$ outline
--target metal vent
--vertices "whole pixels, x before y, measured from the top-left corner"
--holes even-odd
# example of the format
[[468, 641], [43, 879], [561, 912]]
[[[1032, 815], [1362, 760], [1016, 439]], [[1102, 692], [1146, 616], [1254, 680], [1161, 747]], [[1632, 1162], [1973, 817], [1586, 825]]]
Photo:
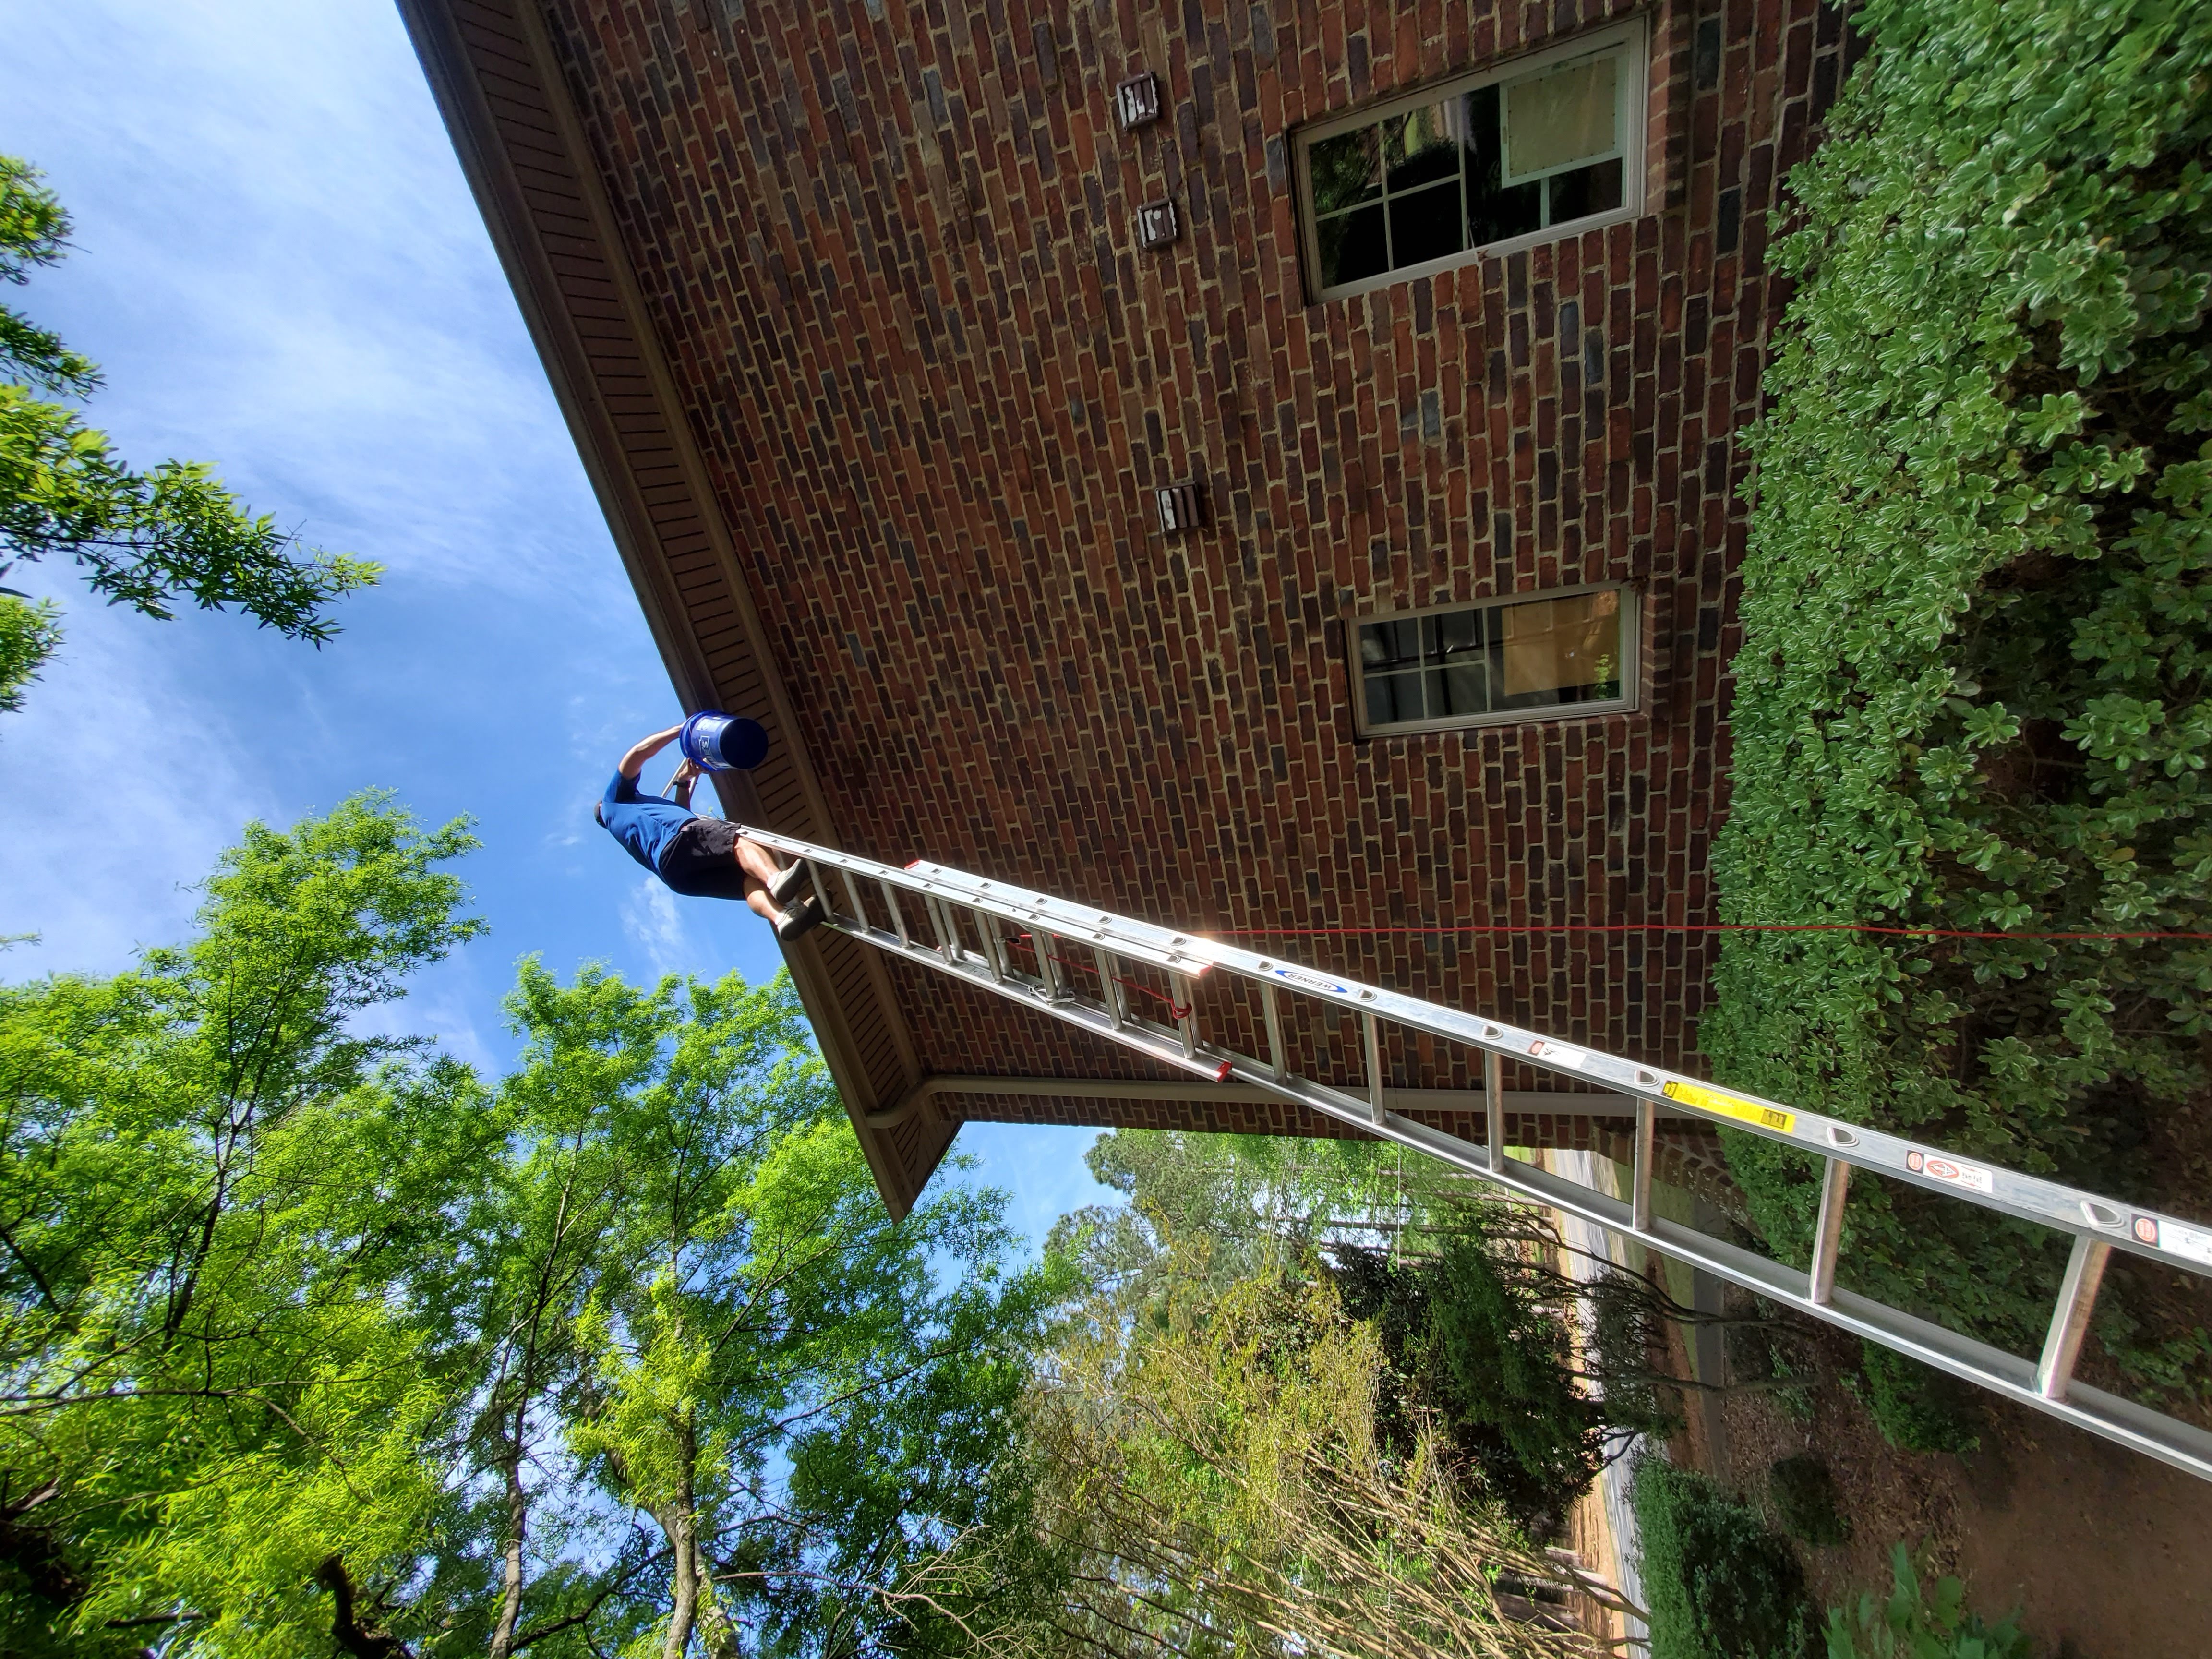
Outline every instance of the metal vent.
[[1147, 71], [1120, 83], [1115, 93], [1115, 108], [1121, 131], [1128, 132], [1158, 119], [1163, 112], [1158, 76]]
[[1158, 488], [1156, 491], [1157, 505], [1162, 532], [1168, 534], [1177, 534], [1196, 528], [1201, 524], [1203, 499], [1199, 484], [1195, 482]]
[[1137, 216], [1137, 239], [1140, 248], [1152, 249], [1166, 246], [1176, 240], [1179, 232], [1178, 219], [1174, 202], [1170, 199], [1164, 199], [1140, 206]]

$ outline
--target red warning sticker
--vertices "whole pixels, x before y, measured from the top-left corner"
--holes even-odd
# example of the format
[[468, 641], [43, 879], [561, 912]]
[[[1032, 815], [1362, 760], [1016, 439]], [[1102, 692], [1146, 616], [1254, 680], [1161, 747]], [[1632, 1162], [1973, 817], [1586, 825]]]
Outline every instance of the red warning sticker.
[[1907, 1152], [1905, 1160], [1907, 1170], [1931, 1179], [1963, 1187], [1983, 1194], [1993, 1194], [1994, 1180], [1991, 1170], [1914, 1149]]
[[1588, 1058], [1587, 1052], [1569, 1046], [1540, 1038], [1529, 1042], [1527, 1051], [1532, 1056], [1555, 1065], [1578, 1070], [1583, 1067]]

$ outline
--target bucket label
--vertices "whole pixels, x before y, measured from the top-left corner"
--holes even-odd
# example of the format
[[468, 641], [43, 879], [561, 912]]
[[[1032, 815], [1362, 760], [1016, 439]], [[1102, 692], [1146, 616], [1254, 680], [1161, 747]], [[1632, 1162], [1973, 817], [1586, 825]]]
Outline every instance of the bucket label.
[[1905, 1161], [1908, 1170], [1949, 1184], [1960, 1186], [1985, 1195], [1993, 1194], [1994, 1178], [1991, 1170], [1915, 1149], [1907, 1152]]
[[1748, 1102], [1696, 1084], [1678, 1080], [1668, 1080], [1661, 1091], [1668, 1098], [1751, 1125], [1786, 1133], [1795, 1130], [1796, 1118], [1794, 1113]]

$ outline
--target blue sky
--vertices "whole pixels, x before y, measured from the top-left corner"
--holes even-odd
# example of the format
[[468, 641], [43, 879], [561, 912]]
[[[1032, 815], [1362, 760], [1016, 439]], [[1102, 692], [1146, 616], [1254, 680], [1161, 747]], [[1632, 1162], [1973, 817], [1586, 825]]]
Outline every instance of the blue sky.
[[[249, 817], [282, 823], [366, 787], [392, 787], [427, 821], [471, 815], [485, 845], [463, 868], [491, 933], [422, 976], [388, 1020], [493, 1068], [513, 1053], [498, 1007], [517, 957], [535, 951], [561, 974], [597, 958], [637, 979], [665, 972], [770, 974], [779, 962], [766, 929], [738, 906], [674, 899], [591, 824], [588, 807], [627, 742], [681, 715], [393, 8], [385, 0], [0, 0], [0, 149], [41, 167], [76, 221], [71, 258], [9, 297], [106, 370], [89, 416], [140, 466], [170, 456], [214, 462], [234, 490], [315, 543], [382, 562], [383, 585], [344, 604], [343, 636], [319, 653], [227, 615], [189, 613], [166, 625], [98, 605], [65, 566], [19, 567], [9, 584], [62, 603], [68, 642], [20, 714], [0, 719], [0, 933], [39, 933], [0, 962], [8, 976], [113, 970], [188, 927], [195, 883]], [[971, 1125], [959, 1139], [1033, 1237], [1065, 1208], [1104, 1197], [1080, 1164], [1087, 1132]]]

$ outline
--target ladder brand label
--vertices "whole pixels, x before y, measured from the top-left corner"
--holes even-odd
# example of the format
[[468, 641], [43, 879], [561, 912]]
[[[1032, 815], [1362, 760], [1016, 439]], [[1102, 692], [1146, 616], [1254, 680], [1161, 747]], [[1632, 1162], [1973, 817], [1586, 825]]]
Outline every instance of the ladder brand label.
[[1537, 1039], [1528, 1045], [1527, 1051], [1530, 1055], [1551, 1063], [1577, 1070], [1581, 1069], [1589, 1057], [1585, 1051], [1542, 1039]]
[[2143, 1243], [2157, 1246], [2196, 1261], [2212, 1267], [2212, 1233], [2178, 1223], [2138, 1215], [2132, 1224], [2135, 1237]]
[[1340, 994], [1346, 994], [1346, 988], [1341, 984], [1299, 969], [1279, 965], [1272, 970], [1279, 977], [1289, 983], [1306, 989]]
[[1700, 1085], [1671, 1079], [1663, 1085], [1662, 1092], [1670, 1099], [1765, 1128], [1789, 1133], [1795, 1129], [1796, 1117], [1792, 1112], [1752, 1103]]
[[1914, 1149], [1907, 1152], [1905, 1162], [1908, 1170], [1932, 1179], [1964, 1187], [1984, 1194], [1993, 1194], [1993, 1174], [1987, 1170]]

